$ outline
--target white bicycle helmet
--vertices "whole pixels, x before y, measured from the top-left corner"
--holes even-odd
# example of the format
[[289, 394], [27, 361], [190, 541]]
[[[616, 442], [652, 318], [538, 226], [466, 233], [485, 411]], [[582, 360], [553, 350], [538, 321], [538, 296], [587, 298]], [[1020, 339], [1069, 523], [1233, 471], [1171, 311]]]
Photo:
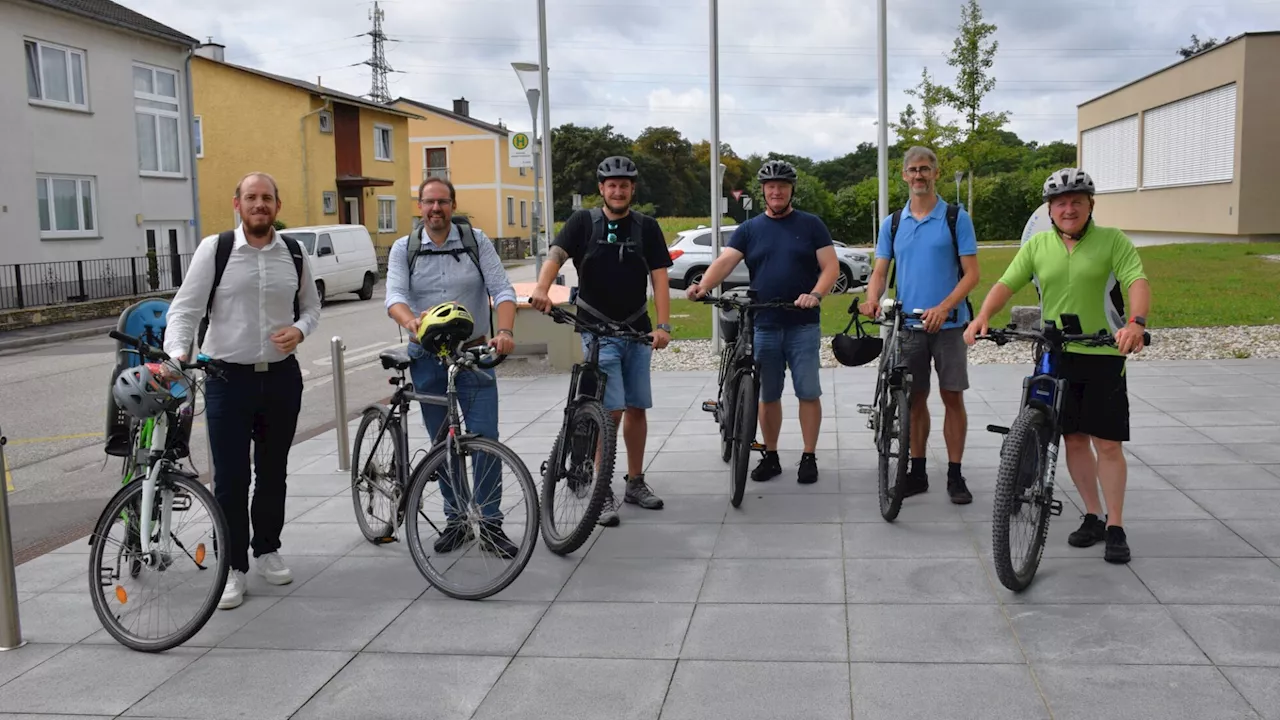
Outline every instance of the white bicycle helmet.
[[113, 397], [118, 407], [133, 417], [140, 420], [156, 417], [179, 402], [173, 395], [169, 387], [169, 382], [160, 375], [158, 367], [154, 372], [150, 364], [143, 364], [135, 367], [127, 368], [118, 375], [112, 387]]
[[1059, 195], [1070, 193], [1084, 192], [1091, 196], [1095, 194], [1095, 186], [1090, 176], [1085, 171], [1075, 168], [1064, 168], [1051, 174], [1044, 183], [1042, 199], [1047, 202], [1052, 198]]

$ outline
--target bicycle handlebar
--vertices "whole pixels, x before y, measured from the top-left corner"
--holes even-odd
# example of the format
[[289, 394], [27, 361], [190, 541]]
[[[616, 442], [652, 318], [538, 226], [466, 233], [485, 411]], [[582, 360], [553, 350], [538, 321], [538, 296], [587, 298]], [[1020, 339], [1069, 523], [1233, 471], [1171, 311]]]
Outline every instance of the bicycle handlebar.
[[802, 309], [795, 305], [794, 301], [786, 301], [752, 302], [732, 296], [726, 296], [714, 297], [707, 295], [695, 301], [705, 304], [714, 305], [722, 309], [731, 309], [744, 311], [774, 308], [779, 309], [792, 309], [797, 310]]
[[[131, 346], [145, 359], [153, 362], [170, 363], [176, 362], [160, 348], [149, 345], [139, 338], [112, 329], [107, 335], [113, 339]], [[216, 361], [200, 353], [195, 362], [183, 361], [177, 364], [181, 370], [202, 370], [210, 374], [217, 375], [220, 370]]]
[[[1013, 340], [1026, 340], [1059, 347], [1072, 343], [1078, 343], [1090, 346], [1112, 346], [1116, 344], [1115, 336], [1104, 329], [1091, 334], [1070, 334], [1059, 331], [1049, 332], [1042, 330], [1032, 330], [998, 329], [988, 329], [987, 335], [979, 335], [976, 339], [990, 340], [1001, 346]], [[1143, 332], [1143, 346], [1149, 346], [1151, 339], [1150, 332]]]
[[473, 366], [485, 370], [497, 368], [508, 356], [497, 353], [496, 349], [489, 345], [484, 345], [463, 350], [458, 353], [458, 362], [466, 366]]
[[631, 340], [639, 342], [652, 342], [652, 337], [646, 332], [637, 331], [615, 322], [603, 323], [592, 322], [584, 319], [578, 314], [572, 313], [559, 307], [554, 306], [547, 312], [553, 321], [562, 324], [572, 325], [580, 331], [586, 331], [599, 336]]

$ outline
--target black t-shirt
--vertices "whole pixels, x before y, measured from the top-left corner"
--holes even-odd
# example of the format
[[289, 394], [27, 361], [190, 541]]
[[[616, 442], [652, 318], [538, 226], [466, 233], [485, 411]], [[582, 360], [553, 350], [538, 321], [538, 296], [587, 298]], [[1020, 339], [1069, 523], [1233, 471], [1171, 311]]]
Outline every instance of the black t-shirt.
[[[571, 259], [578, 274], [578, 292], [583, 301], [612, 320], [621, 322], [646, 305], [650, 280], [648, 271], [670, 267], [672, 263], [663, 232], [655, 219], [643, 215], [640, 237], [648, 270], [637, 253], [641, 248], [627, 248], [620, 254], [618, 245], [592, 243], [593, 226], [590, 210], [580, 210], [571, 215], [552, 244], [564, 249]], [[630, 213], [616, 222], [604, 217], [604, 234], [606, 241], [612, 233], [619, 245], [631, 237], [634, 214]], [[647, 332], [653, 330], [648, 312], [630, 325], [637, 330]], [[584, 274], [583, 264], [590, 249], [591, 257]]]

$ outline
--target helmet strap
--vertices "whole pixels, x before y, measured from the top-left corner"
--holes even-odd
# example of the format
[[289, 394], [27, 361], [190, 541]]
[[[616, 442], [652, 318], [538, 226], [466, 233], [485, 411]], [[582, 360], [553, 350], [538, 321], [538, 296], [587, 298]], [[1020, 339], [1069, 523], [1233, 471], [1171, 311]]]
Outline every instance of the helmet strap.
[[1050, 221], [1055, 230], [1060, 236], [1073, 241], [1078, 241], [1087, 233], [1091, 226], [1093, 221], [1091, 212], [1084, 225], [1080, 233], [1076, 234], [1068, 233], [1057, 226], [1050, 214]]

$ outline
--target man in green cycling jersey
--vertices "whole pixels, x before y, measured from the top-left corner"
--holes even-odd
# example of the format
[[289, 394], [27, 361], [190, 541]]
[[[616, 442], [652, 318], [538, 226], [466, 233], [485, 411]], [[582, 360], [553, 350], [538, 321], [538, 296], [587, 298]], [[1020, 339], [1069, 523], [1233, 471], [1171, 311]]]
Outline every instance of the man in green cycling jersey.
[[[1077, 314], [1083, 334], [1105, 329], [1115, 335], [1116, 347], [1067, 346], [1058, 372], [1069, 382], [1063, 399], [1061, 423], [1069, 472], [1087, 510], [1080, 528], [1071, 534], [1068, 541], [1074, 547], [1088, 547], [1105, 538], [1105, 560], [1123, 564], [1131, 559], [1122, 518], [1127, 469], [1121, 443], [1129, 440], [1129, 413], [1125, 367], [1127, 354], [1141, 351], [1151, 291], [1133, 242], [1120, 230], [1093, 224], [1094, 184], [1086, 172], [1069, 167], [1054, 173], [1044, 183], [1043, 199], [1048, 202], [1053, 229], [1035, 234], [1025, 242], [999, 281], [992, 287], [976, 317], [964, 334], [969, 345], [988, 330], [990, 318], [1001, 310], [1014, 294], [1035, 278], [1041, 294], [1042, 318], [1059, 322], [1062, 314]], [[1100, 520], [1099, 482], [1108, 514]], [[1125, 318], [1123, 291], [1127, 292], [1132, 314]]]

